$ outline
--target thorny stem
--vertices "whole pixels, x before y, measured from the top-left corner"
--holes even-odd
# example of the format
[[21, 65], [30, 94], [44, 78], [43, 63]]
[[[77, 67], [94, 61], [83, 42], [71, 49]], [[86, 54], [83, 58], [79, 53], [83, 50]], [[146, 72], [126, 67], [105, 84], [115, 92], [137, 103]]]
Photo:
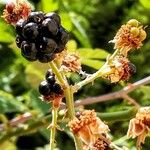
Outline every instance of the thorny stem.
[[50, 140], [50, 150], [54, 150], [55, 144], [55, 139], [57, 124], [57, 120], [58, 112], [58, 108], [53, 107], [52, 112], [52, 122], [50, 126], [51, 131]]
[[[72, 87], [70, 86], [65, 78], [63, 78], [63, 75], [59, 71], [57, 67], [53, 61], [49, 63], [51, 68], [55, 74], [58, 80], [64, 89], [64, 94], [66, 99], [66, 103], [67, 107], [69, 120], [72, 120], [75, 116], [75, 112], [74, 103], [73, 94]], [[76, 150], [82, 150], [83, 148], [82, 149], [82, 144], [78, 136], [76, 135], [74, 135], [74, 139], [76, 148]]]
[[108, 73], [109, 72], [105, 72], [105, 69], [108, 64], [111, 63], [111, 62], [115, 56], [119, 53], [120, 50], [118, 49], [116, 49], [114, 53], [109, 57], [104, 65], [96, 72], [89, 77], [88, 77], [84, 80], [78, 83], [74, 86], [74, 91], [76, 92], [77, 91], [83, 86], [89, 83], [94, 81], [95, 79], [104, 75]]

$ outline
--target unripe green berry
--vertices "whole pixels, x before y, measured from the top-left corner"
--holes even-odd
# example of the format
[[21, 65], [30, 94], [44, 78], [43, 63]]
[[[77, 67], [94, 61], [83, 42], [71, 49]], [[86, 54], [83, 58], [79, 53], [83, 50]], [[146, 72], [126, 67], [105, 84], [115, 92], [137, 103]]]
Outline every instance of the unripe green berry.
[[137, 37], [139, 34], [140, 33], [139, 28], [135, 27], [132, 27], [130, 31], [130, 33], [131, 33], [133, 37]]
[[132, 19], [128, 21], [127, 24], [128, 24], [134, 27], [138, 27], [139, 23], [136, 19]]
[[141, 41], [145, 40], [146, 36], [146, 32], [143, 30], [141, 30], [139, 34], [140, 34], [139, 37], [140, 35], [140, 39]]

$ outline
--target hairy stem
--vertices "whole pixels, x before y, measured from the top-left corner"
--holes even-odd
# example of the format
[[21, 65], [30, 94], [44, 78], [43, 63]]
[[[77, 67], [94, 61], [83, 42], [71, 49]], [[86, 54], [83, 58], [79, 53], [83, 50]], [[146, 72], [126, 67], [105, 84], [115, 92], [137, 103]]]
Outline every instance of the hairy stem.
[[96, 72], [89, 77], [82, 81], [76, 84], [74, 88], [74, 91], [78, 91], [81, 87], [93, 81], [97, 78], [102, 76], [108, 73], [105, 68], [106, 68], [106, 67], [110, 62], [111, 64], [111, 62], [115, 56], [119, 53], [120, 50], [118, 49], [116, 49], [114, 53], [109, 57], [104, 65]]
[[58, 108], [53, 107], [52, 112], [52, 122], [50, 126], [51, 131], [50, 140], [50, 150], [54, 150], [55, 144], [55, 139], [57, 124], [57, 120], [58, 112]]
[[[64, 89], [64, 94], [66, 99], [66, 103], [68, 112], [69, 120], [72, 120], [74, 118], [75, 114], [74, 104], [73, 95], [72, 87], [69, 85], [65, 77], [63, 77], [63, 76], [59, 71], [57, 67], [54, 62], [51, 62], [49, 63], [51, 68], [57, 77], [58, 80], [63, 87]], [[82, 144], [80, 140], [77, 135], [74, 135], [74, 139], [76, 148], [76, 150], [82, 150]]]

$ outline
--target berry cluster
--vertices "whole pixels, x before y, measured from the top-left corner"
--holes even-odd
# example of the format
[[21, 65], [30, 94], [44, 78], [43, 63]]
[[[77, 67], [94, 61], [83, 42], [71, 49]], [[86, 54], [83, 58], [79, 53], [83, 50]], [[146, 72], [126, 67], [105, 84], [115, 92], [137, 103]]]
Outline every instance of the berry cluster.
[[26, 59], [30, 61], [34, 61], [38, 60], [43, 63], [46, 63], [51, 61], [55, 58], [55, 54], [63, 51], [68, 40], [69, 36], [67, 32], [61, 25], [61, 20], [58, 14], [54, 13], [55, 12], [44, 14], [44, 13], [40, 11], [41, 12], [31, 12], [27, 19], [28, 20], [22, 20], [24, 19], [19, 20], [16, 25], [16, 33], [17, 31], [16, 43], [19, 48], [21, 48], [21, 53]]
[[54, 73], [51, 72], [51, 70], [48, 70], [45, 77], [46, 80], [42, 81], [39, 86], [39, 90], [40, 94], [41, 94], [43, 95], [45, 99], [49, 99], [53, 98], [58, 95], [62, 95], [63, 93], [63, 91], [61, 87], [57, 82], [56, 84], [56, 81]]

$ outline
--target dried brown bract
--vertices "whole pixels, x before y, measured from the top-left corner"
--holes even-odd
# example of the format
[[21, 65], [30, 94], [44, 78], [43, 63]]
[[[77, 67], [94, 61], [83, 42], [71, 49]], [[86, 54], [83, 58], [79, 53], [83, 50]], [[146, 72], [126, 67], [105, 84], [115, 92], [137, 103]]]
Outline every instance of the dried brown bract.
[[107, 65], [106, 70], [106, 72], [109, 72], [103, 77], [109, 79], [111, 82], [112, 83], [118, 82], [122, 80], [123, 81], [128, 80], [131, 76], [132, 75], [136, 72], [136, 68], [126, 57], [120, 56], [119, 55], [115, 57], [111, 63]]
[[138, 49], [143, 45], [142, 43], [143, 41], [146, 37], [146, 33], [142, 25], [140, 25], [140, 24], [136, 19], [132, 19], [128, 21], [127, 24], [121, 26], [113, 40], [109, 42], [115, 43], [114, 49], [115, 48], [116, 49], [120, 49], [120, 53], [124, 55], [126, 58], [128, 51], [130, 51], [132, 49]]
[[136, 117], [130, 120], [129, 128], [128, 131], [127, 135], [130, 139], [130, 137], [132, 138], [136, 138], [137, 136], [137, 148], [138, 150], [142, 149], [140, 147], [141, 143], [144, 143], [145, 139], [148, 134], [150, 134], [150, 107], [143, 107], [142, 109], [141, 107], [136, 115]]
[[6, 7], [3, 12], [3, 16], [2, 16], [5, 20], [7, 23], [15, 25], [16, 24], [18, 20], [23, 19], [27, 19], [27, 18], [29, 15], [31, 11], [31, 7], [30, 6], [27, 2], [23, 1], [20, 0], [20, 1], [15, 2], [17, 3], [11, 2], [6, 5]]
[[61, 67], [62, 71], [67, 72], [79, 72], [81, 69], [81, 64], [79, 55], [76, 53], [69, 53], [66, 55], [65, 56], [62, 62], [62, 66]]
[[92, 148], [96, 150], [104, 150], [110, 143], [110, 141], [107, 136], [106, 136], [109, 130], [108, 126], [97, 117], [95, 111], [93, 110], [84, 110], [83, 112], [79, 112], [74, 119], [69, 122], [69, 126], [72, 131], [79, 136], [83, 143], [84, 147], [84, 149], [88, 149]]

